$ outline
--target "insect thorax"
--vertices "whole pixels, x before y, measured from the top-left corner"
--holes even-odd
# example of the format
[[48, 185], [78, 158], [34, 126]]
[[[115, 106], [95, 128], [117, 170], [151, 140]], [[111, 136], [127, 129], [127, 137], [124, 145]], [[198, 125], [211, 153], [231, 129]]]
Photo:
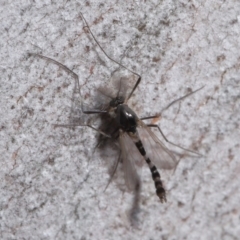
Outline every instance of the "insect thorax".
[[127, 132], [130, 132], [134, 133], [136, 132], [137, 122], [138, 118], [134, 111], [131, 109], [125, 104], [119, 104], [116, 108], [116, 116], [115, 118], [121, 129]]

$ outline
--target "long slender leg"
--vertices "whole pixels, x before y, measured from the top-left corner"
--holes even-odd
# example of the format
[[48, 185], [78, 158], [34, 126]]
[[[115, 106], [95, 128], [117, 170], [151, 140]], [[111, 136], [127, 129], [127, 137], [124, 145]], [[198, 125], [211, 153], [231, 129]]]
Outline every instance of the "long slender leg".
[[202, 86], [202, 87], [193, 91], [192, 92], [185, 95], [173, 101], [165, 107], [163, 109], [160, 114], [157, 114], [152, 116], [144, 117], [140, 118], [140, 120], [144, 120], [156, 118], [160, 117], [162, 112], [166, 110], [171, 106], [177, 102], [182, 100], [191, 95], [199, 91], [206, 86]]
[[[75, 79], [75, 91], [77, 87], [78, 90], [81, 97], [80, 89], [79, 78], [77, 74], [64, 65], [53, 59], [42, 55], [41, 54], [29, 53], [29, 56], [39, 57], [40, 58], [57, 65], [69, 74]], [[111, 136], [98, 129], [97, 129], [90, 125], [85, 125], [67, 124], [56, 124], [53, 126], [58, 127], [66, 127], [71, 128], [79, 126], [86, 126], [91, 128], [95, 130], [101, 134], [102, 135], [108, 138], [111, 138]], [[107, 111], [103, 110], [83, 110], [83, 104], [81, 100], [81, 109], [84, 114], [94, 114], [107, 113]], [[74, 92], [73, 94], [73, 99], [74, 97]]]
[[161, 116], [159, 115], [155, 115], [153, 116], [143, 117], [139, 119], [141, 120], [145, 120], [149, 119], [158, 118]]
[[107, 58], [109, 59], [123, 68], [127, 70], [137, 76], [138, 76], [137, 82], [136, 83], [132, 90], [127, 98], [127, 100], [130, 99], [133, 93], [139, 84], [141, 80], [141, 76], [137, 73], [128, 68], [115, 60], [106, 53], [97, 40], [91, 30], [86, 20], [81, 12], [80, 13], [81, 17], [85, 23], [86, 26], [84, 27], [88, 28], [89, 31], [92, 37], [98, 46]]
[[[163, 137], [165, 141], [169, 143], [186, 151], [191, 152], [200, 156], [202, 156], [202, 155], [194, 151], [187, 149], [176, 144], [168, 140], [164, 134], [163, 133], [159, 126], [155, 124], [147, 124], [148, 127], [153, 127], [158, 128], [159, 131]], [[192, 92], [185, 95], [173, 101], [164, 108], [163, 109], [161, 112], [161, 113], [166, 110], [171, 106], [177, 102], [182, 100], [191, 95], [199, 91], [203, 88], [205, 87], [203, 85], [201, 88], [197, 89]], [[139, 118], [142, 120], [145, 120], [150, 119], [157, 118], [161, 116], [161, 114], [159, 114], [155, 115], [146, 117]]]
[[79, 79], [78, 75], [68, 68], [68, 67], [53, 59], [42, 55], [40, 54], [32, 53], [28, 53], [29, 57], [30, 56], [38, 57], [45, 60], [49, 62], [51, 62], [57, 65], [72, 76], [75, 80], [75, 82], [77, 89], [80, 89]]
[[102, 135], [108, 138], [112, 138], [111, 136], [96, 128], [88, 124], [83, 125], [79, 125], [75, 124], [76, 125], [72, 124], [54, 124], [54, 127], [64, 127], [68, 128], [79, 127], [88, 127], [96, 131]]
[[[68, 67], [53, 59], [42, 55], [40, 54], [33, 53], [29, 53], [29, 57], [30, 56], [38, 57], [47, 61], [55, 64], [61, 68], [69, 74], [75, 79], [75, 89], [77, 88], [79, 92], [80, 96], [81, 96], [80, 89], [79, 79], [78, 75], [68, 68]], [[73, 94], [74, 96], [74, 93]]]
[[[29, 56], [36, 56], [45, 60], [53, 63], [57, 65], [71, 75], [72, 75], [76, 82], [77, 88], [80, 89], [79, 83], [79, 79], [78, 75], [71, 70], [69, 68], [55, 60], [51, 58], [38, 54], [33, 53], [29, 53]], [[81, 105], [82, 111], [83, 113], [88, 114], [92, 114], [107, 113], [107, 111], [105, 110], [83, 110], [83, 105]]]
[[164, 108], [162, 109], [161, 113], [166, 110], [171, 106], [177, 102], [182, 100], [191, 95], [199, 91], [205, 87], [206, 86], [203, 86], [199, 88], [198, 89], [191, 92], [173, 101]]
[[82, 108], [82, 112], [85, 114], [94, 114], [107, 113], [107, 111], [105, 110], [83, 110]]
[[[202, 156], [202, 154], [199, 154], [199, 153], [186, 148], [180, 146], [168, 140], [167, 138], [164, 134], [159, 126], [155, 124], [145, 124], [149, 127], [159, 128], [158, 129], [159, 131], [163, 137], [165, 141], [179, 148], [192, 153], [196, 154], [200, 156]], [[141, 120], [145, 120], [159, 117], [159, 115], [154, 115], [156, 116], [152, 116], [140, 118]]]
[[108, 187], [111, 182], [116, 171], [118, 166], [118, 164], [120, 161], [121, 155], [121, 151], [120, 151], [118, 159], [114, 166], [113, 170], [110, 176], [110, 178], [104, 190], [104, 193], [106, 191]]
[[73, 77], [76, 81], [78, 88], [79, 86], [79, 79], [78, 75], [71, 70], [69, 68], [53, 59], [42, 55], [40, 54], [33, 53], [29, 53], [29, 56], [36, 56], [45, 60], [53, 63], [57, 65], [61, 68], [65, 70], [68, 73], [73, 76]]
[[138, 75], [139, 77], [135, 85], [129, 95], [127, 99], [128, 100], [129, 100], [137, 87], [140, 83], [141, 79], [141, 76]]
[[197, 155], [202, 156], [200, 153], [196, 152], [180, 146], [168, 140], [166, 136], [164, 134], [159, 126], [155, 124], [147, 124], [148, 127], [153, 127], [158, 129], [165, 141], [173, 145], [174, 146], [175, 146], [186, 151], [193, 153]]

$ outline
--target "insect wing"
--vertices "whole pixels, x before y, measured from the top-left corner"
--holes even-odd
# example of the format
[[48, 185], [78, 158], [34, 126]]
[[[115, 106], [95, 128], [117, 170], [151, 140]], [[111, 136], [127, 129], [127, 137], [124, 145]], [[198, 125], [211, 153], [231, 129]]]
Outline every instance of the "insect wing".
[[172, 169], [176, 166], [177, 162], [177, 161], [173, 153], [169, 150], [167, 148], [158, 138], [150, 129], [150, 128], [145, 125], [142, 121], [139, 121], [138, 127], [137, 130], [147, 155], [152, 162], [159, 168], [162, 169]]
[[143, 158], [134, 143], [131, 137], [125, 132], [120, 131], [120, 145], [122, 154], [123, 164], [123, 168], [125, 176], [125, 180], [129, 190], [134, 190], [136, 186], [139, 182], [139, 177], [136, 168], [138, 167], [135, 165], [141, 166], [143, 162]]

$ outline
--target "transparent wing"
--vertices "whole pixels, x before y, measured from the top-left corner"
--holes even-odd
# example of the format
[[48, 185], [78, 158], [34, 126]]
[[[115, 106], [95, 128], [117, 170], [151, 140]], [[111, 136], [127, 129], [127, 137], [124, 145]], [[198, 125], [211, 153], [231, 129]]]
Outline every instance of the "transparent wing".
[[147, 155], [150, 159], [158, 168], [163, 169], [172, 169], [177, 165], [177, 161], [174, 155], [158, 138], [150, 129], [150, 128], [145, 125], [142, 121], [139, 121], [138, 127], [137, 130]]
[[136, 186], [136, 184], [139, 184], [140, 180], [137, 172], [136, 165], [141, 166], [143, 162], [143, 158], [134, 143], [130, 136], [125, 132], [120, 132], [120, 145], [122, 154], [123, 164], [123, 168], [125, 176], [125, 180], [127, 187], [128, 185], [129, 190], [135, 190]]

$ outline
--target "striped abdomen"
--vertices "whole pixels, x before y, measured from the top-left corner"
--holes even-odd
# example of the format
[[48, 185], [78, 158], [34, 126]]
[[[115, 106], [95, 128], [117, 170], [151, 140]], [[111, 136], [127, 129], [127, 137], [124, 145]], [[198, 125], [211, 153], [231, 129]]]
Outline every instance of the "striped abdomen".
[[160, 175], [156, 167], [147, 156], [144, 148], [140, 139], [138, 137], [138, 140], [135, 144], [141, 154], [144, 158], [147, 163], [152, 174], [152, 178], [155, 184], [156, 189], [156, 193], [162, 203], [165, 202], [167, 202], [166, 197], [165, 189], [164, 188], [161, 179]]

